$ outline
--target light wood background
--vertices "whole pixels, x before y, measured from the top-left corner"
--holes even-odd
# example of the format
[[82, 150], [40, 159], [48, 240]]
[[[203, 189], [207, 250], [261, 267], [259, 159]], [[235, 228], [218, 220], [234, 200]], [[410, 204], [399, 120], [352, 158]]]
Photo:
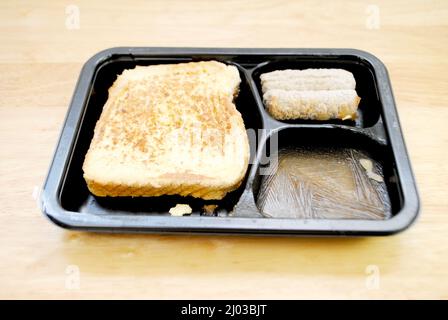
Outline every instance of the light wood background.
[[[215, 1], [109, 1], [71, 0], [67, 1], [0, 1], [0, 298], [206, 298], [448, 298], [448, 196], [447, 192], [448, 170], [448, 1], [245, 1], [237, 0]], [[390, 73], [404, 133], [422, 199], [422, 211], [419, 221], [408, 230], [396, 236], [380, 238], [268, 238], [200, 236], [114, 235], [68, 232], [53, 225], [40, 213], [35, 197], [44, 180], [69, 102], [83, 62], [96, 52], [109, 46], [132, 46], [281, 47], [339, 47], [363, 49], [377, 55], [386, 65]], [[77, 7], [80, 13], [78, 30], [73, 15]]]

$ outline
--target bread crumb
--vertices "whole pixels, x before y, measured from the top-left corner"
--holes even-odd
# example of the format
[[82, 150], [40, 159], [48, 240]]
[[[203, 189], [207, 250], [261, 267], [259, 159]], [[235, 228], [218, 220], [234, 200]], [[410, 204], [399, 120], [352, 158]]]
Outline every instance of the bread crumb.
[[374, 180], [378, 182], [384, 182], [383, 177], [378, 174], [373, 172], [373, 164], [371, 160], [362, 158], [364, 159], [360, 159], [359, 161], [361, 165], [366, 171], [366, 173], [369, 178]]
[[169, 213], [173, 216], [180, 216], [187, 215], [192, 213], [192, 209], [189, 205], [185, 204], [177, 204], [176, 206], [171, 208], [169, 211]]
[[207, 215], [213, 215], [215, 211], [218, 206], [219, 205], [211, 204], [209, 205], [205, 205], [203, 206], [204, 214]]

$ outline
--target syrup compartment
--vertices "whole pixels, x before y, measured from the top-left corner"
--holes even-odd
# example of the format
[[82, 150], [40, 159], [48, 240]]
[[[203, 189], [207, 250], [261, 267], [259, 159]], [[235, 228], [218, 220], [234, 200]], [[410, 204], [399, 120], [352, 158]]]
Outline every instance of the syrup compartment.
[[[251, 73], [253, 84], [256, 89], [256, 94], [257, 101], [263, 105], [263, 95], [260, 77], [263, 73], [279, 70], [294, 69], [300, 70], [312, 68], [337, 68], [346, 70], [352, 73], [356, 81], [356, 91], [361, 100], [358, 108], [356, 120], [326, 120], [322, 121], [306, 120], [283, 120], [280, 122], [291, 124], [321, 124], [325, 123], [350, 126], [354, 127], [365, 128], [374, 126], [380, 119], [382, 108], [375, 79], [374, 69], [371, 63], [355, 55], [347, 55], [343, 56], [335, 55], [322, 55], [318, 57], [314, 55], [303, 55], [299, 56], [291, 56], [273, 57], [273, 59], [259, 64]], [[263, 106], [263, 111], [267, 117], [273, 118]]]
[[[108, 89], [123, 70], [133, 68], [138, 65], [144, 65], [187, 62], [198, 60], [193, 57], [166, 58], [156, 57], [152, 58], [143, 56], [139, 57], [128, 55], [118, 55], [98, 65], [86, 102], [83, 117], [78, 133], [78, 137], [73, 148], [72, 155], [66, 174], [65, 181], [61, 188], [60, 197], [61, 205], [65, 210], [99, 215], [136, 214], [165, 215], [171, 218], [168, 211], [178, 203], [189, 204], [193, 210], [192, 215], [198, 216], [204, 211], [203, 206], [209, 204], [219, 205], [215, 214], [225, 216], [231, 211], [243, 192], [247, 179], [247, 175], [240, 188], [226, 195], [224, 199], [217, 201], [206, 201], [199, 198], [175, 196], [147, 197], [96, 197], [90, 193], [83, 178], [82, 164], [92, 138], [95, 125], [101, 113], [102, 108], [108, 97]], [[241, 66], [234, 64], [239, 69], [241, 80], [240, 91], [235, 103], [242, 116], [247, 129], [256, 130], [261, 127], [261, 118], [256, 104], [249, 88], [248, 81], [244, 70]], [[255, 150], [256, 141], [251, 139], [251, 150]], [[230, 62], [221, 59], [225, 64]]]
[[[361, 131], [355, 131], [340, 127], [310, 126], [305, 127], [287, 126], [271, 131], [257, 156], [251, 188], [253, 202], [261, 215], [270, 219], [311, 219], [324, 221], [341, 219], [362, 220], [387, 220], [397, 214], [403, 207], [404, 202], [392, 150], [389, 145], [379, 143]], [[372, 164], [372, 170], [367, 170], [363, 166], [366, 162]]]

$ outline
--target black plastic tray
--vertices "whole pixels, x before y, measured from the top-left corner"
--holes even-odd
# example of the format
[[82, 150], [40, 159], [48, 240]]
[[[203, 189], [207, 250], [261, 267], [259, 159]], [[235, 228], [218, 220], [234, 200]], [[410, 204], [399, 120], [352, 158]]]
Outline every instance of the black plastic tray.
[[[348, 49], [229, 49], [207, 48], [131, 48], [121, 47], [104, 50], [92, 57], [83, 67], [62, 131], [41, 197], [43, 212], [57, 225], [71, 229], [116, 232], [166, 232], [291, 235], [383, 235], [396, 233], [408, 227], [418, 215], [419, 201], [417, 190], [401, 131], [388, 74], [383, 64], [375, 57], [363, 51]], [[140, 65], [197, 61], [211, 59], [234, 65], [239, 69], [242, 81], [236, 105], [242, 115], [247, 128], [267, 129], [258, 139], [253, 163], [249, 168], [244, 181], [239, 189], [229, 194], [219, 203], [220, 211], [217, 217], [200, 216], [199, 211], [204, 202], [199, 199], [168, 196], [145, 198], [98, 198], [89, 193], [82, 175], [82, 164], [93, 134], [93, 130], [107, 98], [107, 91], [117, 76], [125, 69]], [[281, 219], [265, 218], [260, 214], [255, 201], [260, 180], [259, 167], [261, 150], [273, 135], [278, 135], [280, 146], [285, 143], [299, 145], [304, 143], [318, 145], [331, 143], [359, 148], [367, 151], [383, 163], [385, 180], [392, 206], [392, 218], [379, 221], [375, 220]], [[356, 80], [358, 95], [362, 97], [356, 121], [333, 121], [321, 122], [299, 121], [281, 122], [274, 119], [265, 111], [261, 98], [259, 75], [267, 71], [286, 68], [342, 68], [352, 72]], [[188, 203], [193, 209], [192, 216], [174, 217], [169, 215], [168, 210], [178, 203]]]

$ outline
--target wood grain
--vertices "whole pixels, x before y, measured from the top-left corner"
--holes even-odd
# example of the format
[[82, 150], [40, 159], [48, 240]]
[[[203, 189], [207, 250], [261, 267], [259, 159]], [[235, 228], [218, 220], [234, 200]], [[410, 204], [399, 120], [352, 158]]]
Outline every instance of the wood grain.
[[[444, 1], [239, 1], [81, 1], [1, 1], [0, 6], [0, 155], [0, 181], [2, 189], [0, 197], [0, 298], [279, 298], [448, 298], [448, 250], [445, 242], [448, 231], [448, 199], [446, 190], [448, 178], [448, 77], [448, 3]], [[139, 46], [276, 47], [348, 47], [366, 50], [378, 56], [389, 69], [402, 125], [422, 199], [422, 212], [419, 220], [412, 228], [396, 236], [380, 238], [346, 239], [129, 235], [91, 234], [65, 231], [53, 225], [41, 214], [33, 195], [43, 182], [78, 75], [84, 61], [102, 48], [126, 45]], [[71, 30], [66, 27], [67, 7], [70, 3], [77, 5], [80, 13], [80, 28]], [[380, 272], [379, 287], [368, 286], [370, 265]], [[371, 14], [379, 10], [379, 29], [368, 28]], [[73, 268], [79, 270], [79, 288], [70, 284]]]

